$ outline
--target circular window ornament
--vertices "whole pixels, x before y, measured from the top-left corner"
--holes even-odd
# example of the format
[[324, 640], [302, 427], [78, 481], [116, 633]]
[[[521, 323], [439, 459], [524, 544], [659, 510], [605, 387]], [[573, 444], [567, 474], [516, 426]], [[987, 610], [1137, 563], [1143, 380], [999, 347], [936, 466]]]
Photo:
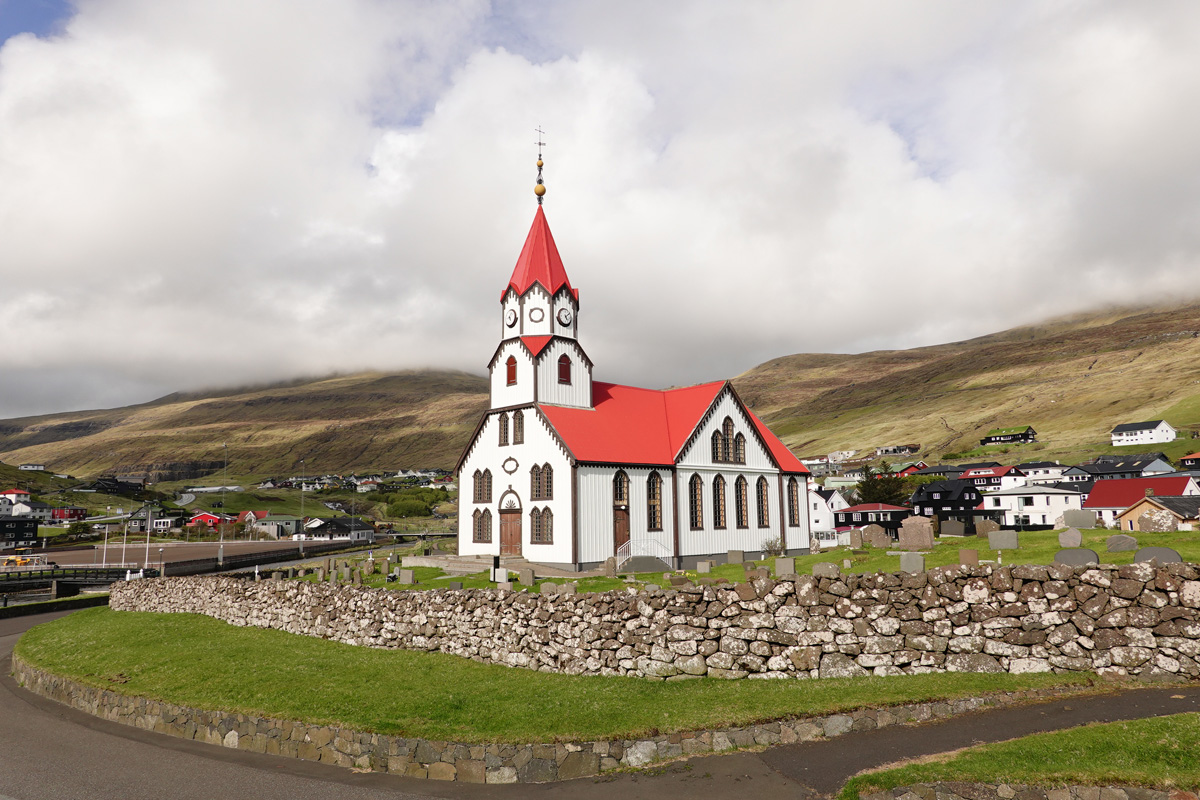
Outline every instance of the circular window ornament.
[[543, 309], [539, 307], [535, 307], [529, 311], [529, 318], [532, 323], [540, 323], [546, 317]]
[[519, 467], [519, 465], [516, 459], [509, 457], [502, 464], [502, 469], [508, 474], [514, 474]]

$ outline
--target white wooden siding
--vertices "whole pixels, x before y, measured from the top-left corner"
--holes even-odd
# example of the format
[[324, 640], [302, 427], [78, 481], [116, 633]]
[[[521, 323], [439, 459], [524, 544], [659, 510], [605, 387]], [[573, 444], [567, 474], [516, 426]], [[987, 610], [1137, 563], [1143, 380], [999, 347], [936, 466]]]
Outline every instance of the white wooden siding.
[[[619, 468], [624, 470], [629, 478], [629, 527], [631, 539], [655, 539], [673, 555], [673, 538], [674, 506], [672, 470], [668, 467], [655, 470], [640, 467], [580, 466], [578, 470], [580, 560], [584, 562], [599, 562], [615, 555], [613, 500], [613, 480]], [[647, 480], [651, 471], [657, 471], [662, 481], [663, 531], [647, 531]]]
[[[724, 390], [714, 403], [714, 410], [700, 428], [699, 434], [683, 452], [678, 460], [681, 475], [692, 467], [706, 467], [717, 466], [721, 469], [736, 466], [762, 471], [774, 471], [775, 467], [769, 455], [762, 445], [757, 430], [731, 392]], [[744, 465], [714, 464], [712, 457], [712, 435], [714, 431], [721, 429], [726, 417], [730, 417], [734, 424], [734, 435], [741, 433], [746, 437], [746, 461]]]
[[[721, 554], [733, 549], [756, 551], [763, 549], [763, 542], [780, 536], [778, 472], [755, 472], [730, 470], [723, 466], [720, 470], [710, 468], [679, 470], [680, 514], [680, 556]], [[691, 530], [690, 507], [690, 482], [693, 474], [699, 474], [703, 482], [703, 528]], [[714, 525], [713, 482], [718, 473], [726, 480], [726, 524], [724, 529], [717, 529]], [[748, 528], [737, 528], [735, 482], [740, 474], [747, 479]], [[757, 481], [760, 476], [766, 478], [768, 486], [768, 527], [758, 528], [757, 503]], [[804, 542], [790, 543], [792, 547], [807, 547], [807, 528], [805, 528]]]
[[[541, 353], [537, 363], [538, 402], [581, 408], [590, 408], [592, 403], [592, 391], [590, 369], [583, 359], [576, 344], [554, 339]], [[558, 360], [565, 353], [571, 360], [572, 383], [567, 385], [558, 383]]]
[[[526, 348], [519, 340], [514, 340], [503, 345], [492, 366], [490, 378], [491, 398], [490, 407], [498, 408], [534, 402], [534, 372], [533, 363]], [[507, 374], [506, 361], [511, 356], [515, 357], [517, 362], [517, 383], [512, 386], [507, 386]]]
[[[553, 306], [552, 329], [554, 334], [570, 338], [578, 338], [578, 306], [573, 295], [564, 289], [555, 297]], [[561, 308], [569, 308], [572, 313], [572, 320], [570, 325], [564, 326], [558, 322], [557, 315]]]
[[[531, 287], [521, 298], [521, 335], [526, 336], [551, 335], [552, 331], [552, 304], [550, 296], [538, 284]], [[541, 319], [535, 322], [533, 318], [535, 309], [541, 313]]]

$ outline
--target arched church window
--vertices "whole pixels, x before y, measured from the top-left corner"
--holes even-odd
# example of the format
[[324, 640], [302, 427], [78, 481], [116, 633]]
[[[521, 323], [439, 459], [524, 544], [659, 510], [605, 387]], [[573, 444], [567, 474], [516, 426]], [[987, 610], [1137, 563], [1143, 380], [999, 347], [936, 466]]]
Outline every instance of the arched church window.
[[757, 520], [759, 528], [764, 528], [769, 526], [769, 490], [767, 481], [765, 477], [760, 477], [757, 482]]
[[613, 481], [613, 502], [614, 506], [623, 506], [628, 504], [629, 498], [629, 481], [628, 476], [623, 470], [619, 470], [615, 475]]
[[492, 474], [489, 469], [485, 469], [482, 476], [482, 495], [481, 502], [490, 503], [492, 500]]
[[510, 356], [506, 362], [506, 384], [510, 386], [517, 384], [517, 362], [514, 356]]
[[572, 363], [569, 355], [563, 354], [558, 360], [558, 382], [561, 384], [570, 385], [572, 382]]
[[553, 470], [550, 464], [544, 464], [542, 470], [542, 499], [548, 500], [553, 499]]
[[713, 503], [714, 507], [713, 522], [715, 528], [723, 530], [726, 526], [726, 483], [723, 476], [717, 475], [713, 482]]
[[548, 508], [541, 510], [535, 508], [530, 511], [531, 533], [531, 543], [542, 544], [553, 544], [553, 512]]
[[744, 435], [739, 432], [734, 439], [734, 451], [733, 456], [735, 463], [745, 464], [746, 458], [746, 441]]
[[691, 529], [695, 530], [703, 528], [703, 509], [702, 505], [703, 483], [701, 478], [698, 474], [694, 474], [689, 481], [689, 492], [690, 524]]
[[530, 495], [531, 499], [536, 500], [541, 499], [542, 471], [540, 465], [535, 465], [530, 469], [531, 486]]
[[748, 528], [748, 487], [747, 482], [744, 476], [739, 476], [735, 482], [736, 527], [741, 528]]
[[509, 416], [507, 412], [503, 412], [498, 419], [499, 433], [498, 446], [505, 446], [509, 444]]
[[714, 463], [718, 463], [722, 460], [721, 456], [722, 450], [722, 436], [721, 431], [715, 430], [712, 435], [712, 459]]
[[647, 479], [647, 530], [656, 531], [662, 530], [662, 477], [656, 472], [652, 471]]
[[734, 425], [731, 417], [726, 417], [723, 422], [722, 427], [722, 461], [729, 462], [733, 460], [733, 455], [732, 451], [734, 432]]
[[799, 501], [799, 485], [797, 479], [793, 477], [788, 480], [788, 494], [789, 526], [800, 526]]
[[483, 502], [482, 497], [482, 472], [477, 469], [473, 474], [473, 502], [478, 503]]
[[491, 513], [489, 509], [480, 510], [476, 509], [473, 514], [473, 541], [477, 543], [490, 543], [492, 539]]
[[513, 413], [513, 423], [512, 438], [513, 444], [522, 444], [524, 431], [523, 418], [523, 412], [519, 410]]

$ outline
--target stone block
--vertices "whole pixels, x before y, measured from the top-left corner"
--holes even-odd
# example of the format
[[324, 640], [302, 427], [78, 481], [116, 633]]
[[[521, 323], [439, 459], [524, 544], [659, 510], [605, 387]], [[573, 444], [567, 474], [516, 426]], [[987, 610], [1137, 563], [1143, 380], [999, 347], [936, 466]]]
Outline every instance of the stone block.
[[514, 584], [510, 581], [506, 581], [497, 583], [497, 589], [504, 591], [514, 591]]
[[1097, 521], [1096, 512], [1084, 510], [1066, 510], [1063, 515], [1064, 525], [1072, 528], [1091, 529], [1095, 528]]
[[578, 591], [578, 587], [577, 584], [568, 582], [558, 586], [558, 595], [576, 595]]
[[617, 577], [617, 563], [615, 557], [608, 557], [603, 564], [604, 574], [606, 577], [613, 578]]
[[994, 550], [1019, 549], [1019, 541], [1018, 532], [1014, 530], [1001, 529], [992, 532], [988, 534], [988, 544], [990, 549]]
[[455, 765], [445, 762], [439, 761], [428, 765], [428, 779], [433, 780], [452, 781], [456, 779], [457, 771]]
[[1061, 548], [1079, 548], [1082, 544], [1082, 534], [1077, 528], [1069, 528], [1059, 533], [1058, 538], [1058, 542]]
[[1167, 547], [1143, 547], [1136, 552], [1134, 559], [1135, 563], [1143, 562], [1156, 561], [1161, 564], [1174, 563], [1182, 563], [1182, 559], [1179, 553], [1174, 549]]
[[463, 590], [463, 581], [451, 581], [447, 583], [447, 588], [450, 590]]
[[841, 575], [841, 570], [837, 564], [826, 562], [818, 562], [813, 565], [813, 576], [818, 577], [839, 578]]
[[782, 575], [788, 575], [795, 574], [795, 559], [790, 557], [777, 557], [774, 563], [775, 573], [777, 576]]
[[713, 562], [705, 560], [697, 562], [697, 574], [710, 574], [712, 570]]
[[529, 568], [517, 570], [518, 580], [522, 585], [531, 586], [535, 583], [535, 579], [534, 570]]
[[1071, 548], [1059, 550], [1054, 557], [1054, 563], [1072, 566], [1078, 566], [1090, 564], [1099, 564], [1099, 557], [1095, 551], [1087, 548]]
[[559, 585], [549, 581], [543, 582], [540, 587], [540, 593], [544, 595], [557, 595], [559, 592]]
[[902, 553], [900, 557], [901, 565], [901, 571], [912, 574], [920, 573], [925, 571], [925, 561], [924, 556], [918, 553]]
[[849, 546], [852, 548], [861, 548], [863, 545], [863, 535], [861, 530], [855, 529], [849, 530]]
[[745, 562], [744, 550], [729, 550], [727, 554], [727, 563], [732, 564], [740, 564]]
[[466, 783], [485, 783], [486, 779], [485, 763], [480, 760], [462, 760], [456, 762], [454, 765], [457, 771], [457, 780]]
[[960, 537], [965, 535], [965, 526], [960, 520], [946, 520], [940, 523], [940, 536], [956, 536]]
[[912, 551], [929, 550], [933, 548], [934, 544], [933, 528], [930, 519], [922, 516], [909, 516], [903, 521], [899, 534], [899, 549]]
[[978, 550], [972, 549], [959, 549], [959, 565], [979, 566], [979, 555]]
[[406, 585], [414, 585], [416, 582], [414, 570], [410, 569], [403, 569], [397, 568], [397, 582]]
[[994, 520], [986, 519], [976, 523], [975, 528], [977, 536], [985, 536], [1000, 529], [1000, 524]]
[[1117, 534], [1109, 537], [1106, 541], [1106, 546], [1107, 552], [1127, 552], [1136, 551], [1138, 547], [1137, 540], [1133, 537], [1126, 534]]

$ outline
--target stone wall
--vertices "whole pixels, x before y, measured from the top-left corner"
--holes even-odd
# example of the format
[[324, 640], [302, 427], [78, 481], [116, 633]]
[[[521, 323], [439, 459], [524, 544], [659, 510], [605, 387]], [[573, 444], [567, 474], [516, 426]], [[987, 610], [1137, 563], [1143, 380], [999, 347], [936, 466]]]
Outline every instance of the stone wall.
[[1198, 800], [1196, 793], [1174, 789], [1159, 790], [1128, 786], [1067, 786], [1056, 788], [1042, 788], [1018, 784], [1003, 783], [983, 784], [956, 782], [936, 782], [895, 788], [889, 791], [861, 795], [861, 800], [951, 800], [1071, 800]]
[[637, 594], [624, 592], [551, 596], [499, 590], [403, 591], [291, 581], [252, 582], [222, 577], [148, 579], [113, 585], [110, 606], [117, 610], [200, 613], [237, 625], [270, 628], [365, 646], [446, 652], [490, 663], [563, 673], [616, 674], [672, 679], [704, 675], [726, 678], [890, 675], [936, 671], [1011, 672], [1072, 671], [1200, 677], [1200, 572], [1194, 564], [1114, 566], [947, 567], [916, 574], [759, 577], [735, 586], [686, 586]]

